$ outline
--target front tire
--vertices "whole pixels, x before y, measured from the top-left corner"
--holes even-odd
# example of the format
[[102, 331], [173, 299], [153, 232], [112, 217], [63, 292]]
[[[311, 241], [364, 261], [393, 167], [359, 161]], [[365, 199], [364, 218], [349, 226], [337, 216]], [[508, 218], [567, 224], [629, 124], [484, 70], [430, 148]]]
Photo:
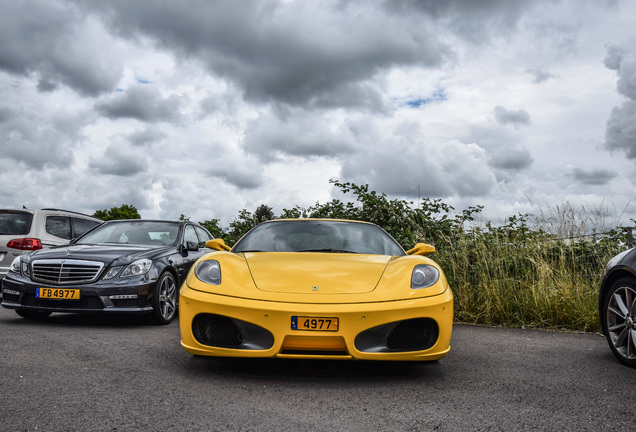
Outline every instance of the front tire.
[[16, 310], [16, 312], [20, 317], [31, 320], [36, 321], [41, 321], [51, 315], [51, 312], [40, 311], [34, 310]]
[[174, 276], [169, 272], [163, 272], [157, 282], [156, 289], [152, 302], [153, 310], [153, 314], [155, 321], [162, 325], [169, 324], [175, 316], [177, 312], [178, 298], [178, 288]]
[[628, 277], [619, 280], [612, 284], [605, 298], [603, 307], [604, 315], [603, 331], [611, 349], [616, 358], [624, 364], [636, 369], [636, 278]]

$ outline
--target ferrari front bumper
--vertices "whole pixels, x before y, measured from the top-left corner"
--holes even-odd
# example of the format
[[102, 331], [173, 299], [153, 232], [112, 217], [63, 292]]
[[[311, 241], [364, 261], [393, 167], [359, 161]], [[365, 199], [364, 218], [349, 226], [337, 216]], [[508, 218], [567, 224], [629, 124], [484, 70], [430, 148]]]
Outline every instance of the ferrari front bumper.
[[[453, 319], [453, 298], [450, 289], [439, 295], [407, 300], [367, 303], [322, 304], [290, 303], [245, 299], [196, 291], [184, 284], [180, 292], [179, 313], [182, 346], [191, 354], [206, 356], [237, 357], [267, 357], [321, 359], [350, 359], [412, 361], [428, 361], [440, 359], [449, 353]], [[312, 329], [298, 328], [298, 321], [307, 318], [321, 324]], [[337, 321], [337, 327], [331, 325], [330, 330], [319, 329], [326, 320]]]

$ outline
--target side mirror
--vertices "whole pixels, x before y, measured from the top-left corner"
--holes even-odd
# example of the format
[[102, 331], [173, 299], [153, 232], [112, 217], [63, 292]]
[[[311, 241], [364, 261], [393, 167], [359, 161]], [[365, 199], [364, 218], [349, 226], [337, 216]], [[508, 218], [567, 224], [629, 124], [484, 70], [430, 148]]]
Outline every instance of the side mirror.
[[188, 251], [195, 251], [195, 252], [199, 250], [199, 247], [197, 242], [189, 241], [187, 241], [185, 247], [186, 245], [185, 250]]
[[428, 255], [434, 253], [436, 250], [434, 246], [428, 244], [422, 243], [417, 243], [413, 248], [406, 252], [408, 256], [409, 255]]
[[213, 239], [211, 240], [210, 240], [205, 243], [206, 247], [214, 250], [223, 251], [229, 251], [232, 249], [226, 245], [223, 239]]

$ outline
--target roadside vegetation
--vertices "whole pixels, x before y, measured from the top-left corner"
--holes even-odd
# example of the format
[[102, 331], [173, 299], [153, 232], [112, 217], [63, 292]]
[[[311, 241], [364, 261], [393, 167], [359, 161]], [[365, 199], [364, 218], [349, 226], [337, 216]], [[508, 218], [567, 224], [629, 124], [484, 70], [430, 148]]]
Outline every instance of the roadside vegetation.
[[515, 214], [496, 224], [483, 219], [481, 206], [467, 208], [459, 211], [438, 199], [422, 198], [418, 203], [388, 198], [385, 194], [369, 191], [368, 186], [331, 180], [344, 193], [353, 195], [353, 199], [345, 202], [337, 199], [305, 208], [297, 207], [285, 209], [277, 216], [268, 205], [260, 205], [253, 213], [243, 209], [227, 228], [220, 228], [218, 218], [201, 222], [215, 237], [223, 238], [230, 246], [250, 229], [263, 221], [278, 218], [295, 218], [318, 217], [363, 220], [378, 224], [388, 232], [408, 251], [417, 242], [429, 243], [437, 248], [432, 257], [442, 266], [455, 296], [455, 321], [488, 325], [598, 332], [598, 290], [605, 266], [612, 257], [627, 247], [627, 230], [616, 226], [615, 221], [607, 221], [607, 209], [576, 209], [565, 203], [546, 212], [539, 210], [534, 214]]

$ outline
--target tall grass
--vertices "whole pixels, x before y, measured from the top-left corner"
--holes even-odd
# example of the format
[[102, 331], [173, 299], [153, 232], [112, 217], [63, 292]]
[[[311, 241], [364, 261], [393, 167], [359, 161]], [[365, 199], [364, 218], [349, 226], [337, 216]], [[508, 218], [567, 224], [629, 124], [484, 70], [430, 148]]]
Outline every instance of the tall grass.
[[553, 217], [547, 220], [541, 215], [510, 218], [508, 224], [498, 227], [490, 225], [455, 231], [451, 237], [435, 239], [437, 251], [434, 257], [444, 270], [455, 295], [455, 316], [458, 321], [478, 324], [558, 329], [592, 332], [599, 332], [598, 313], [598, 292], [604, 268], [609, 259], [625, 248], [625, 235], [620, 231], [609, 229], [602, 223], [590, 219], [588, 213], [573, 213], [571, 208], [566, 211], [554, 211], [562, 218], [560, 222]]

